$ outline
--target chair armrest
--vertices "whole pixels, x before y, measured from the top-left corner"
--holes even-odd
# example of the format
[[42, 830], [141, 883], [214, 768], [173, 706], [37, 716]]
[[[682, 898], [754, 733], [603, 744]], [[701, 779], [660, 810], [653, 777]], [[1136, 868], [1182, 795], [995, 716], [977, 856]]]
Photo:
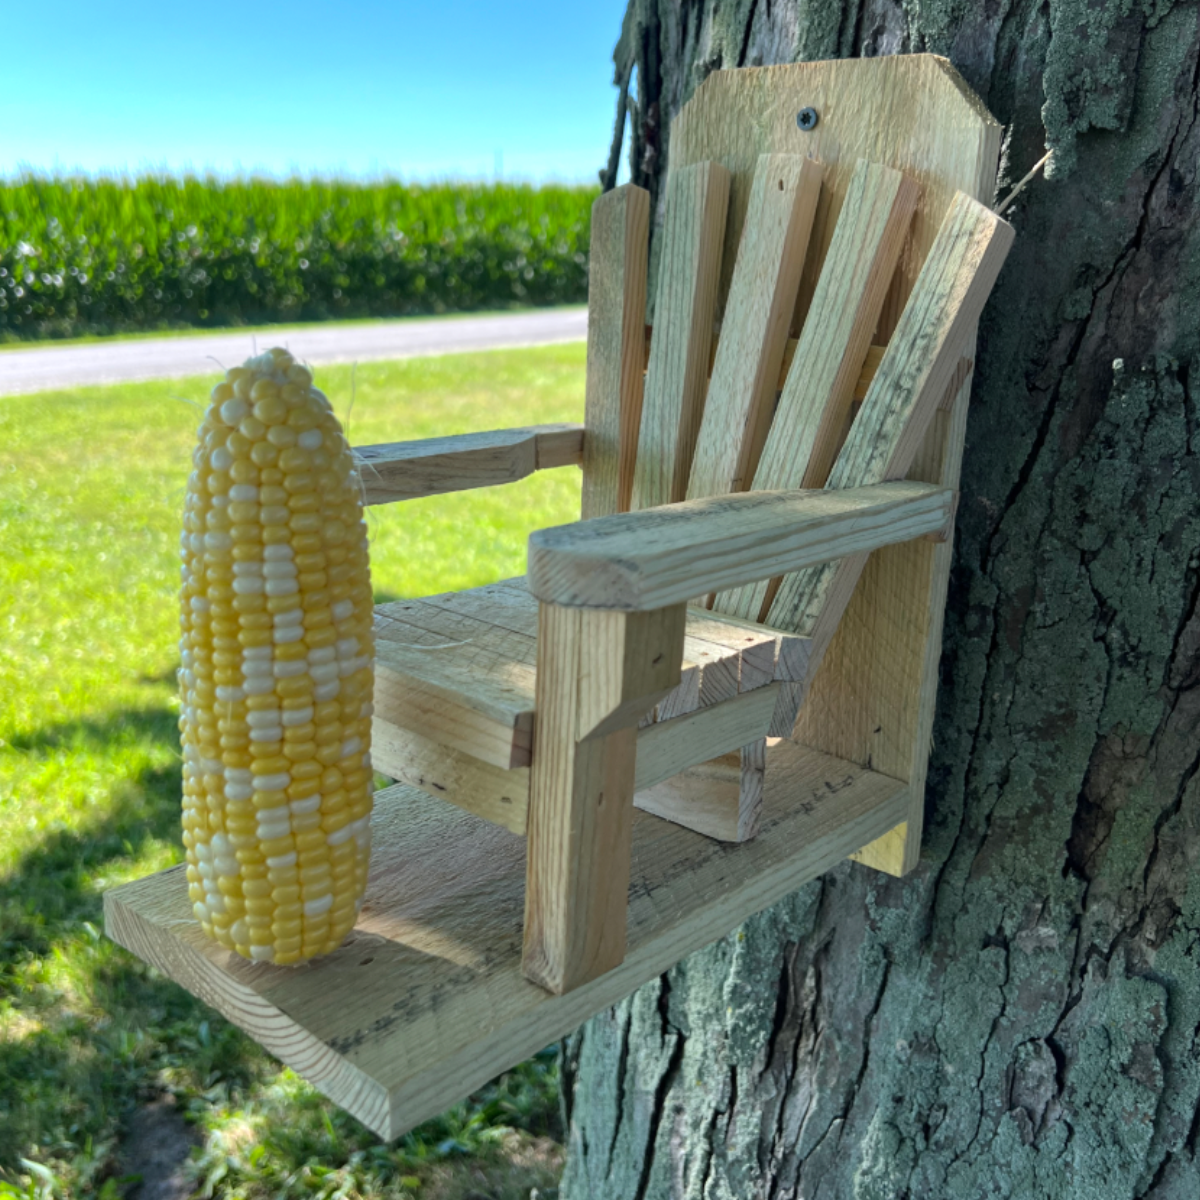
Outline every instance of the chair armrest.
[[895, 482], [842, 490], [799, 490], [739, 493], [588, 520], [535, 532], [529, 542], [528, 587], [539, 600], [565, 606], [647, 611], [687, 601], [699, 595], [761, 580], [948, 529], [953, 518], [956, 492], [935, 485], [915, 482]]
[[563, 424], [530, 427], [360, 447], [353, 449], [363, 482], [367, 506], [514, 482], [540, 469], [582, 463], [583, 425]]

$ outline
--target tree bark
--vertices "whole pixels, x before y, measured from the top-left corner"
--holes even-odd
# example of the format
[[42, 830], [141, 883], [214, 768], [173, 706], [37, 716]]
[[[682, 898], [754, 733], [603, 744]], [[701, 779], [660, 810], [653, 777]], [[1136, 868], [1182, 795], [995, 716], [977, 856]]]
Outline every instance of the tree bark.
[[619, 80], [634, 78], [632, 176], [658, 196], [669, 154], [669, 120], [710, 69], [801, 59], [927, 51], [948, 55], [1006, 128], [1001, 194], [1051, 147], [1056, 158], [1009, 209], [1018, 239], [983, 321], [968, 436], [921, 866], [901, 881], [846, 863], [589, 1023], [564, 1045], [569, 1154], [562, 1195], [570, 1200], [963, 1197], [1197, 1198], [1200, 1189], [1200, 778], [1200, 481], [1196, 385], [1200, 346], [1198, 15], [1196, 5], [1146, 0], [632, 0], [616, 56]]

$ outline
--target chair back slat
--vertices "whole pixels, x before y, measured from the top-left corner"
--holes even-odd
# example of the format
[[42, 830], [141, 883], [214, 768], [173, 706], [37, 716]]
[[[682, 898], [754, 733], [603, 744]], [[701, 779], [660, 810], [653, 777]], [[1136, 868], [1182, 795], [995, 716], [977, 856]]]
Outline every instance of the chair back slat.
[[637, 510], [685, 499], [688, 475], [705, 400], [730, 181], [730, 173], [717, 163], [701, 162], [670, 173], [667, 180], [664, 224], [661, 232], [654, 317], [654, 334], [650, 347], [635, 468], [631, 507]]
[[[1014, 238], [1013, 228], [986, 207], [961, 192], [951, 205], [848, 436], [831, 471], [827, 487], [841, 489], [905, 478], [935, 413], [953, 384], [960, 357], [969, 349], [980, 314]], [[785, 576], [771, 604], [767, 620], [780, 627], [813, 636], [816, 656], [835, 629], [865, 560], [847, 559]]]
[[820, 190], [822, 171], [819, 163], [799, 155], [762, 155], [756, 164], [750, 199], [729, 292], [687, 490], [688, 499], [745, 490], [749, 485], [772, 413], [777, 381]]
[[634, 185], [624, 185], [597, 198], [592, 210], [590, 252], [582, 516], [588, 518], [628, 510], [642, 404], [645, 351], [645, 315], [650, 193]]
[[[860, 160], [853, 175], [753, 482], [752, 491], [823, 486], [848, 426], [854, 393], [919, 197], [918, 185], [898, 170]], [[768, 589], [764, 582], [717, 595], [714, 610], [758, 621]]]

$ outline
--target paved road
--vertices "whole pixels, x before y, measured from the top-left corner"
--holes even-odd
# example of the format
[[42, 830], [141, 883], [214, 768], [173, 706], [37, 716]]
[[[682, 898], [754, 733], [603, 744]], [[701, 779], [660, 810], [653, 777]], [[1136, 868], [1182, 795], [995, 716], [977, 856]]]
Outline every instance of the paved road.
[[377, 360], [576, 341], [586, 337], [586, 309], [566, 308], [503, 315], [426, 320], [412, 319], [356, 324], [317, 324], [264, 331], [90, 343], [57, 347], [49, 346], [0, 352], [0, 395], [72, 386], [204, 374], [235, 365], [258, 349], [282, 343], [300, 359], [316, 364]]

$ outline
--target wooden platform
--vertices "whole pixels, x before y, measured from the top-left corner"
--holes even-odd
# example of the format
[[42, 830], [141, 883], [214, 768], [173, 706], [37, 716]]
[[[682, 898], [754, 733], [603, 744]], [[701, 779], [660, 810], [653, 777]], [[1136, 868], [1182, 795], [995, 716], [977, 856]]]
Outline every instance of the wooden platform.
[[520, 967], [526, 840], [407, 786], [378, 793], [373, 821], [374, 847], [367, 901], [351, 938], [335, 954], [296, 969], [250, 963], [206, 940], [191, 915], [182, 865], [105, 893], [106, 934], [205, 1001], [384, 1138], [394, 1138], [574, 1028], [584, 1020], [893, 828], [907, 813], [909, 788], [895, 780], [786, 741], [772, 746], [761, 836], [743, 845], [724, 845], [643, 812], [635, 820], [627, 955], [621, 966], [567, 995], [554, 996], [523, 979]]

